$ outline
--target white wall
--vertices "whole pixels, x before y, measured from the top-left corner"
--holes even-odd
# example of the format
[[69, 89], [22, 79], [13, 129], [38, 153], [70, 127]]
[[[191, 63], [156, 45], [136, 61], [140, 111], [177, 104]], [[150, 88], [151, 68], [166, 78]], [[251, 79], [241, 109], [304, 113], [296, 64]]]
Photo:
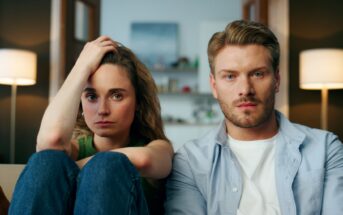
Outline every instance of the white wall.
[[127, 0], [123, 1], [115, 0], [102, 0], [101, 11], [100, 32], [111, 37], [116, 40], [130, 47], [130, 26], [132, 22], [141, 22], [145, 21], [150, 22], [174, 22], [178, 23], [179, 27], [180, 42], [179, 47], [180, 49], [179, 54], [193, 59], [198, 56], [199, 34], [200, 23], [207, 21], [230, 21], [241, 18], [241, 0], [162, 0]]
[[[206, 55], [206, 50], [200, 54], [200, 37], [201, 27], [205, 23], [225, 22], [228, 23], [234, 20], [241, 18], [241, 0], [158, 0], [128, 0], [124, 1], [114, 0], [102, 0], [101, 13], [100, 30], [101, 34], [107, 35], [129, 47], [130, 49], [130, 28], [132, 22], [173, 22], [178, 23], [179, 29], [179, 55], [188, 57], [191, 61], [197, 57], [201, 58], [201, 55]], [[191, 123], [195, 107], [194, 106], [199, 96], [181, 95], [161, 95], [160, 99], [163, 116], [170, 116], [182, 118]], [[165, 130], [167, 135], [174, 144], [175, 150], [186, 141], [197, 137], [216, 125], [215, 123], [205, 124], [193, 123], [186, 125], [165, 124]], [[214, 109], [220, 118], [220, 114], [219, 105], [214, 105]], [[198, 85], [203, 83], [208, 84], [208, 81], [199, 81]], [[209, 69], [204, 76], [208, 78]], [[194, 80], [199, 80], [195, 75]], [[208, 96], [203, 98], [208, 100]]]

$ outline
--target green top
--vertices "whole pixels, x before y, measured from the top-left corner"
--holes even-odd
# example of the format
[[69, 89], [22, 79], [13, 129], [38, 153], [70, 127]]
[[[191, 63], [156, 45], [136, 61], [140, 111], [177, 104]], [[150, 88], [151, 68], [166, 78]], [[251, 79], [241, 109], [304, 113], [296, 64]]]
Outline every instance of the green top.
[[77, 160], [79, 160], [93, 155], [97, 152], [94, 146], [93, 145], [93, 140], [92, 136], [86, 136], [82, 138], [77, 139], [79, 140], [78, 141], [79, 148]]
[[[165, 194], [164, 185], [165, 181], [161, 180], [157, 182], [159, 184], [155, 185], [151, 185], [145, 178], [141, 177], [141, 183], [145, 196], [149, 209], [150, 215], [155, 215], [164, 214], [164, 211], [163, 206]], [[91, 136], [85, 136], [78, 139], [79, 150], [77, 160], [79, 160], [93, 155], [98, 152], [97, 151], [94, 146], [93, 143], [93, 137]], [[128, 145], [133, 147], [137, 147], [144, 146], [145, 145], [143, 141], [134, 141]]]

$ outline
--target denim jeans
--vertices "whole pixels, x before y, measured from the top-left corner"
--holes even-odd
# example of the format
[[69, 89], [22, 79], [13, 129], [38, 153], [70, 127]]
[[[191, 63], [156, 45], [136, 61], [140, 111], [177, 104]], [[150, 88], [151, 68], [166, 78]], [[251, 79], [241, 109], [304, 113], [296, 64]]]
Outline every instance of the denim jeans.
[[12, 200], [9, 211], [11, 215], [39, 214], [50, 215], [80, 214], [84, 215], [91, 214], [103, 215], [107, 214], [130, 215], [137, 214], [142, 215], [149, 214], [147, 205], [141, 185], [139, 173], [124, 154], [113, 152], [104, 152], [98, 153], [80, 170], [73, 160], [71, 160], [63, 151], [47, 150], [36, 153], [31, 157], [19, 178], [14, 191]]

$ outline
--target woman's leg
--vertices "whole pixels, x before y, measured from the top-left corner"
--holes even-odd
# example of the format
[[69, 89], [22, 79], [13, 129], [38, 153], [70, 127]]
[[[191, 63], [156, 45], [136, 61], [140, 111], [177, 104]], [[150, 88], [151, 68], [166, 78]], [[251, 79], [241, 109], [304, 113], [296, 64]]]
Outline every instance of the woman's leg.
[[75, 204], [74, 214], [86, 215], [87, 214], [99, 214], [97, 215], [114, 214], [127, 215], [140, 214], [144, 215], [149, 214], [143, 191], [141, 185], [139, 173], [124, 154], [113, 152], [102, 152], [96, 154], [84, 167], [79, 174], [79, 178], [77, 196]]
[[10, 205], [9, 214], [16, 215], [35, 214], [53, 215], [72, 214], [73, 206], [75, 198], [76, 188], [76, 179], [79, 172], [78, 166], [63, 151], [47, 150], [36, 153], [32, 155], [20, 176], [16, 185], [11, 203]]

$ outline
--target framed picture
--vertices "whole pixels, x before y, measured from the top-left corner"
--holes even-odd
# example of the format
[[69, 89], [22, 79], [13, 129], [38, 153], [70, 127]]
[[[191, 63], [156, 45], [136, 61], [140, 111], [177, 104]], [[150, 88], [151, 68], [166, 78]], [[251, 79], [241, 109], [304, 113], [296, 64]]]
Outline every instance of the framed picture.
[[136, 53], [139, 58], [147, 67], [155, 69], [164, 69], [169, 67], [177, 61], [178, 55], [178, 25], [175, 23], [131, 23], [131, 49]]

